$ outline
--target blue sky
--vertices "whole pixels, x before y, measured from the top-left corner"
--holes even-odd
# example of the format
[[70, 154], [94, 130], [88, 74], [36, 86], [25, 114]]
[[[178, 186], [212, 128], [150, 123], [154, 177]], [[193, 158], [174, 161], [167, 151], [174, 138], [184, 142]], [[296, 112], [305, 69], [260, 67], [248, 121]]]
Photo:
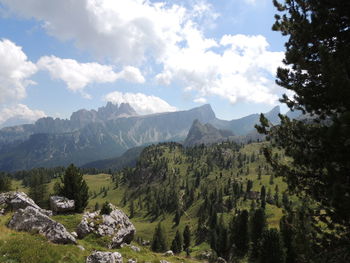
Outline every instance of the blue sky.
[[81, 108], [94, 109], [105, 105], [108, 100], [115, 103], [128, 102], [141, 114], [189, 109], [209, 102], [220, 119], [232, 119], [258, 112], [266, 112], [279, 103], [278, 99], [284, 91], [274, 83], [274, 75], [283, 58], [285, 39], [278, 33], [271, 30], [274, 19], [275, 10], [271, 0], [235, 0], [215, 1], [196, 0], [190, 1], [96, 0], [0, 0], [0, 126], [20, 122], [32, 122], [43, 116], [68, 118], [72, 112]]

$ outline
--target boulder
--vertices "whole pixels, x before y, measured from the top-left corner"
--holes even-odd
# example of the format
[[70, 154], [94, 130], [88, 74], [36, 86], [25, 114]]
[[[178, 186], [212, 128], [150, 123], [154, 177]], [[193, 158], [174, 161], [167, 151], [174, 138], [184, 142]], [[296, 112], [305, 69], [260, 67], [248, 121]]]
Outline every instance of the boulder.
[[139, 247], [132, 245], [130, 247], [133, 251], [138, 252], [142, 251], [141, 250]]
[[127, 263], [137, 263], [137, 260], [135, 259], [128, 259]]
[[83, 238], [90, 233], [94, 233], [100, 236], [111, 236], [111, 242], [108, 248], [118, 248], [124, 243], [129, 243], [133, 240], [136, 230], [134, 226], [124, 212], [112, 206], [112, 210], [113, 209], [109, 215], [100, 214], [100, 211], [89, 213], [84, 213], [82, 220], [78, 226], [76, 231], [79, 238]]
[[50, 199], [50, 206], [54, 214], [65, 213], [74, 212], [75, 208], [75, 201], [73, 200], [71, 200], [65, 197], [57, 196], [51, 196]]
[[38, 210], [42, 213], [48, 216], [52, 216], [52, 211], [42, 209], [30, 198], [24, 193], [22, 192], [7, 192], [5, 193], [0, 194], [0, 206], [4, 206], [5, 211], [6, 210], [11, 210], [16, 211], [19, 209], [24, 209], [29, 206], [34, 208]]
[[45, 236], [47, 239], [54, 243], [63, 244], [67, 244], [71, 243], [76, 244], [76, 240], [66, 229], [63, 225], [53, 220], [39, 210], [31, 206], [28, 206], [24, 209], [19, 209], [13, 216], [8, 225], [9, 228], [19, 231], [24, 231], [32, 233], [35, 232]]
[[86, 258], [86, 263], [123, 263], [122, 256], [120, 253], [116, 252], [106, 252], [96, 251]]
[[165, 260], [161, 260], [158, 262], [163, 263], [171, 263]]
[[170, 256], [174, 256], [174, 254], [172, 250], [169, 250], [165, 252], [164, 255], [165, 256], [169, 257]]

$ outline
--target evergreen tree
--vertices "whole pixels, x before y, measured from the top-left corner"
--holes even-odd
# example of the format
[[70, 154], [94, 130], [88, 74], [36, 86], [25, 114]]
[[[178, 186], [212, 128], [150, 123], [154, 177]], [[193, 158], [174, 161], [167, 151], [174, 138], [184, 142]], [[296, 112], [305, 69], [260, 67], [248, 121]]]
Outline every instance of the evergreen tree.
[[251, 218], [250, 223], [250, 239], [252, 243], [251, 253], [250, 255], [251, 259], [255, 260], [259, 255], [260, 247], [260, 243], [262, 235], [267, 225], [266, 220], [264, 209], [260, 208], [260, 209], [255, 210]]
[[129, 218], [133, 218], [134, 216], [135, 211], [134, 210], [134, 202], [132, 199], [130, 202], [129, 209], [130, 213]]
[[0, 192], [6, 192], [11, 190], [11, 181], [10, 177], [9, 177], [4, 173], [0, 173]]
[[283, 244], [281, 240], [280, 236], [277, 230], [275, 229], [270, 229], [263, 232], [262, 237], [261, 253], [259, 262], [262, 263], [285, 263], [285, 256], [283, 248]]
[[266, 190], [265, 186], [262, 186], [261, 189], [260, 197], [261, 201], [261, 206], [264, 210], [266, 206]]
[[106, 201], [102, 206], [100, 213], [100, 214], [105, 215], [109, 215], [112, 211], [112, 209], [109, 203], [109, 202]]
[[59, 190], [60, 194], [67, 198], [75, 200], [75, 208], [76, 212], [82, 212], [85, 208], [87, 206], [89, 197], [88, 194], [88, 187], [84, 179], [82, 174], [80, 173], [78, 168], [71, 164], [66, 170], [64, 175], [61, 179], [62, 185], [60, 185]]
[[231, 227], [231, 236], [232, 244], [233, 242], [235, 249], [233, 253], [239, 257], [241, 257], [245, 256], [248, 251], [249, 247], [249, 243], [248, 222], [248, 211], [246, 210], [242, 210], [236, 217], [233, 222], [233, 224]]
[[349, 178], [350, 156], [350, 149], [349, 145], [350, 137], [350, 73], [350, 18], [350, 1], [342, 0], [327, 1], [323, 0], [286, 0], [281, 3], [274, 0], [275, 7], [282, 14], [275, 15], [276, 21], [272, 29], [280, 32], [287, 37], [285, 57], [284, 62], [286, 66], [277, 70], [277, 84], [293, 92], [292, 98], [284, 95], [281, 101], [287, 105], [292, 111], [301, 111], [313, 117], [307, 120], [291, 120], [285, 116], [281, 116], [281, 125], [272, 128], [265, 117], [261, 115], [261, 125], [258, 130], [267, 135], [274, 145], [284, 150], [285, 154], [292, 162], [288, 165], [273, 157], [272, 150], [267, 147], [264, 151], [268, 161], [272, 166], [277, 176], [284, 176], [290, 189], [298, 193], [306, 195], [314, 200], [318, 207], [312, 210], [315, 211], [314, 226], [321, 235], [322, 242], [315, 240], [314, 244], [319, 260], [345, 262], [350, 246], [350, 182]]
[[185, 251], [189, 251], [188, 250], [191, 244], [191, 233], [189, 225], [186, 225], [183, 233], [183, 246]]
[[29, 195], [33, 200], [37, 204], [42, 207], [47, 207], [48, 203], [48, 198], [47, 179], [45, 175], [41, 173], [36, 173], [31, 175], [29, 185]]
[[182, 237], [178, 229], [176, 233], [176, 234], [172, 242], [171, 249], [175, 254], [177, 254], [181, 252], [182, 251], [183, 243]]
[[152, 251], [157, 252], [163, 252], [167, 250], [167, 244], [166, 239], [165, 232], [160, 222], [156, 227], [154, 233], [152, 241], [151, 246]]
[[177, 227], [177, 225], [179, 225], [181, 218], [181, 214], [179, 210], [180, 209], [177, 209], [174, 217], [173, 221]]

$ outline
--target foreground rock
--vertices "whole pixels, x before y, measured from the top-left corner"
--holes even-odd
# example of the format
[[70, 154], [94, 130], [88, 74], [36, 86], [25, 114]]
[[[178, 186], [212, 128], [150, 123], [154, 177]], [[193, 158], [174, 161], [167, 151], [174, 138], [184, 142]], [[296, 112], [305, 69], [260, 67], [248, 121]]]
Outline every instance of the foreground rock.
[[48, 216], [52, 216], [52, 211], [42, 209], [30, 198], [24, 193], [22, 192], [7, 192], [5, 193], [1, 193], [0, 196], [0, 207], [3, 207], [4, 211], [9, 210], [16, 211], [19, 209], [24, 209], [27, 207], [32, 207], [38, 210], [42, 213]]
[[111, 242], [108, 248], [118, 248], [124, 243], [129, 244], [133, 240], [136, 230], [134, 226], [126, 215], [125, 213], [111, 205], [113, 211], [108, 215], [101, 215], [99, 211], [91, 213], [85, 213], [80, 223], [77, 228], [77, 233], [79, 238], [83, 238], [90, 233], [94, 233], [100, 236], [111, 236]]
[[86, 259], [86, 263], [123, 263], [122, 256], [120, 253], [116, 252], [103, 252], [97, 251], [92, 254]]
[[24, 231], [32, 233], [35, 232], [45, 236], [49, 240], [54, 243], [63, 244], [70, 244], [68, 243], [76, 244], [76, 240], [66, 229], [63, 225], [53, 220], [39, 210], [33, 207], [29, 206], [24, 209], [19, 209], [14, 215], [8, 225], [9, 228], [19, 231]]
[[75, 208], [75, 201], [73, 200], [69, 200], [68, 198], [59, 196], [51, 196], [50, 199], [50, 206], [53, 212], [53, 213], [57, 214], [64, 213], [74, 212]]

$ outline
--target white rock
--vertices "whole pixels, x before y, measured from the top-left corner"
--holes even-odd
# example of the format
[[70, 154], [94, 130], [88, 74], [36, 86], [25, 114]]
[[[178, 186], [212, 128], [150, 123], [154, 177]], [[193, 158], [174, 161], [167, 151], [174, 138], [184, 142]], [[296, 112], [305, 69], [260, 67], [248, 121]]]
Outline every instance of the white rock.
[[73, 200], [69, 200], [68, 198], [60, 196], [51, 196], [50, 199], [50, 206], [53, 212], [57, 214], [61, 213], [65, 213], [72, 212], [75, 210], [75, 201]]
[[170, 256], [174, 256], [174, 254], [172, 250], [169, 250], [165, 252], [164, 255], [164, 256], [168, 256], [166, 257]]
[[83, 238], [90, 233], [94, 233], [100, 236], [110, 236], [111, 238], [110, 248], [118, 248], [124, 243], [130, 243], [133, 239], [136, 230], [134, 226], [124, 212], [114, 207], [112, 211], [109, 215], [100, 215], [100, 211], [89, 213], [84, 214], [82, 220], [78, 226], [76, 231], [79, 238]]
[[14, 214], [12, 218], [8, 224], [8, 227], [17, 231], [36, 232], [45, 236], [49, 240], [55, 243], [64, 244], [71, 243], [76, 244], [76, 240], [66, 229], [63, 225], [53, 220], [39, 210], [30, 206], [29, 206], [24, 209], [20, 209]]
[[86, 263], [123, 263], [122, 256], [120, 253], [116, 252], [105, 252], [97, 251], [93, 253], [86, 259]]

